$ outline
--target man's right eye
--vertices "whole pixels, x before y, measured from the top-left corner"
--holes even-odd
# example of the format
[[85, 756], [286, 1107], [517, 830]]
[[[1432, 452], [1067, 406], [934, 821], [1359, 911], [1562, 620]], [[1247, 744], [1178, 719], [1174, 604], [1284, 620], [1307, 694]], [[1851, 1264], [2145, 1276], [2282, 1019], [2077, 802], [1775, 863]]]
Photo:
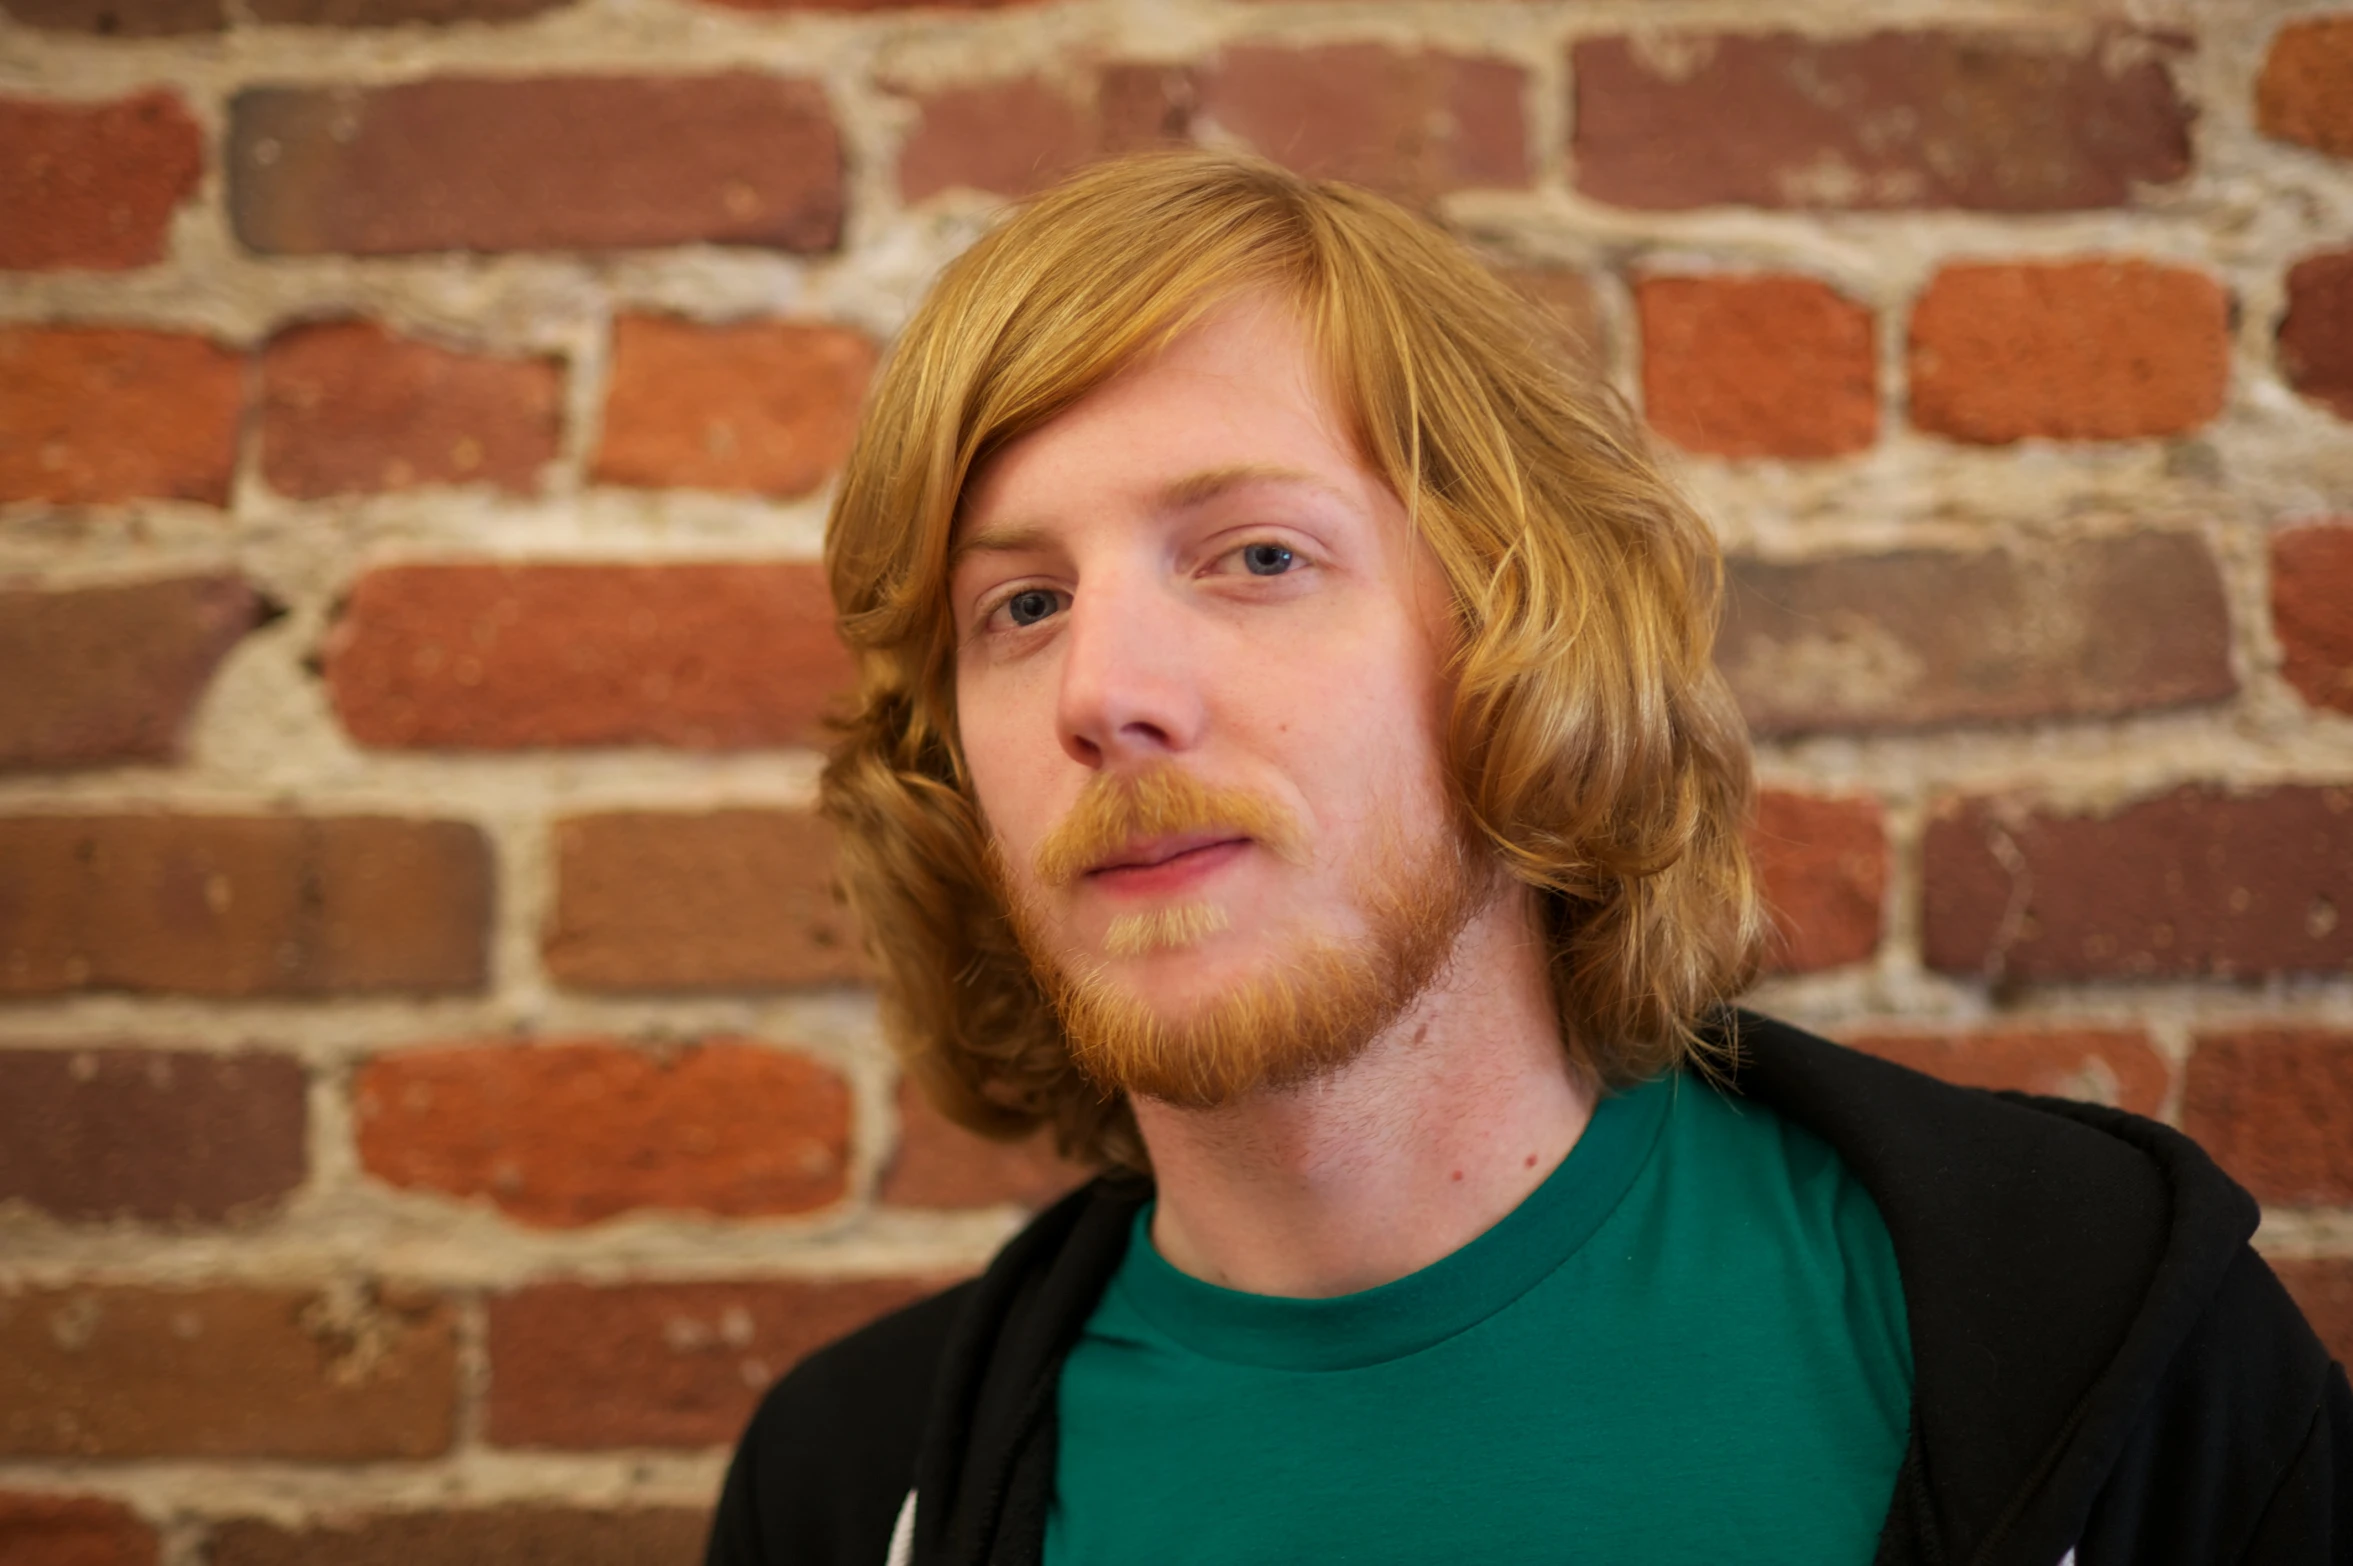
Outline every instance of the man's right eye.
[[1052, 614], [1057, 607], [1056, 596], [1053, 592], [1042, 589], [1030, 589], [1015, 594], [1006, 601], [1005, 610], [1015, 626], [1025, 626], [1037, 623]]

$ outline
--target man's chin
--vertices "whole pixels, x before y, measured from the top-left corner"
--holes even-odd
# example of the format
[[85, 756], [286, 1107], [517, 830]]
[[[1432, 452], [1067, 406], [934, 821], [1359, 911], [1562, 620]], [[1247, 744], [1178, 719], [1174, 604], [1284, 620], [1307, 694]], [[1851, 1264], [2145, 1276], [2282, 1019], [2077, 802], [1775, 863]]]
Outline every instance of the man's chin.
[[[1356, 1058], [1419, 988], [1419, 976], [1379, 960], [1377, 949], [1319, 946], [1248, 966], [1199, 954], [1189, 962], [1171, 962], [1172, 953], [1099, 965], [1079, 976], [1066, 976], [1053, 987], [1074, 1061], [1098, 1086], [1193, 1108], [1214, 1107], [1263, 1089], [1296, 1085], [1334, 1071]], [[1140, 963], [1158, 971], [1128, 972]]]

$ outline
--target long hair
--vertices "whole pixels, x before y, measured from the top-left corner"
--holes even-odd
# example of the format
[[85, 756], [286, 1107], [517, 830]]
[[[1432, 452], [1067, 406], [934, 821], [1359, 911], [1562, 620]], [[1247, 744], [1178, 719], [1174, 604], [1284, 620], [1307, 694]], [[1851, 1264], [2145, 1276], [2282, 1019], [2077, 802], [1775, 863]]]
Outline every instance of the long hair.
[[1541, 320], [1455, 240], [1375, 195], [1227, 154], [1179, 151], [1100, 164], [1035, 199], [953, 262], [912, 319], [878, 380], [829, 520], [825, 557], [842, 632], [858, 664], [854, 706], [822, 777], [822, 810], [841, 832], [841, 875], [880, 971], [884, 1025], [911, 1073], [951, 1119], [1001, 1137], [1048, 1124], [1070, 1156], [1143, 1166], [1132, 1113], [1082, 1077], [991, 887], [984, 831], [957, 738], [946, 565], [959, 503], [975, 468], [1237, 294], [1268, 293], [1289, 302], [1309, 329], [1368, 466], [1387, 480], [1444, 570], [1456, 623], [1447, 763], [1464, 819], [1510, 874], [1535, 891], [1562, 1033], [1573, 1067], [1606, 1086], [1646, 1079], [1702, 1050], [1695, 1025], [1751, 978], [1762, 925], [1742, 835], [1754, 793], [1746, 732], [1710, 656], [1723, 588], [1715, 538], [1658, 471], [1623, 404], [1560, 364]]

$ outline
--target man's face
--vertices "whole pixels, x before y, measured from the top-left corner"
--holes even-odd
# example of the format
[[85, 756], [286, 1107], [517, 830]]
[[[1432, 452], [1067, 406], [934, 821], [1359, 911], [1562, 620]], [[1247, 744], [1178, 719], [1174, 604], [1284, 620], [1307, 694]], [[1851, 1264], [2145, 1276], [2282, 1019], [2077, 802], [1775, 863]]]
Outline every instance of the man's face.
[[1441, 770], [1442, 657], [1449, 635], [1444, 581], [1385, 483], [1362, 464], [1302, 329], [1287, 308], [1255, 296], [1233, 304], [997, 455], [975, 476], [958, 523], [952, 577], [960, 738], [1026, 949], [1059, 1001], [1081, 1063], [1112, 1086], [1202, 1104], [1328, 1069], [1360, 1048], [1430, 980], [1475, 900]]

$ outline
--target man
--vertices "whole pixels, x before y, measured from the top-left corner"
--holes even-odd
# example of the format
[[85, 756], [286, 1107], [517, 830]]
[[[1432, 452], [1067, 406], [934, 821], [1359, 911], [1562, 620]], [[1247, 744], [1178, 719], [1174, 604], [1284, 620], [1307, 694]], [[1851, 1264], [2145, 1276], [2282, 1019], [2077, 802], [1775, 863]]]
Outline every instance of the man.
[[2353, 1531], [2353, 1394], [2255, 1255], [2253, 1204], [2180, 1136], [2098, 1107], [1962, 1092], [1725, 1008], [1751, 972], [1760, 926], [1740, 835], [1751, 789], [1746, 738], [1709, 660], [1720, 569], [1712, 541], [1607, 405], [1552, 363], [1528, 314], [1456, 244], [1376, 198], [1233, 158], [1184, 153], [1098, 168], [1038, 200], [956, 262], [915, 317], [878, 386], [828, 532], [832, 587], [860, 669], [858, 709], [824, 779], [895, 1045], [950, 1115], [1001, 1135], [1049, 1124], [1066, 1149], [1114, 1168], [1016, 1237], [984, 1275], [813, 1356], [772, 1391], [737, 1453], [711, 1540], [714, 1563], [1479, 1560], [1897, 1562], [2343, 1560]]

